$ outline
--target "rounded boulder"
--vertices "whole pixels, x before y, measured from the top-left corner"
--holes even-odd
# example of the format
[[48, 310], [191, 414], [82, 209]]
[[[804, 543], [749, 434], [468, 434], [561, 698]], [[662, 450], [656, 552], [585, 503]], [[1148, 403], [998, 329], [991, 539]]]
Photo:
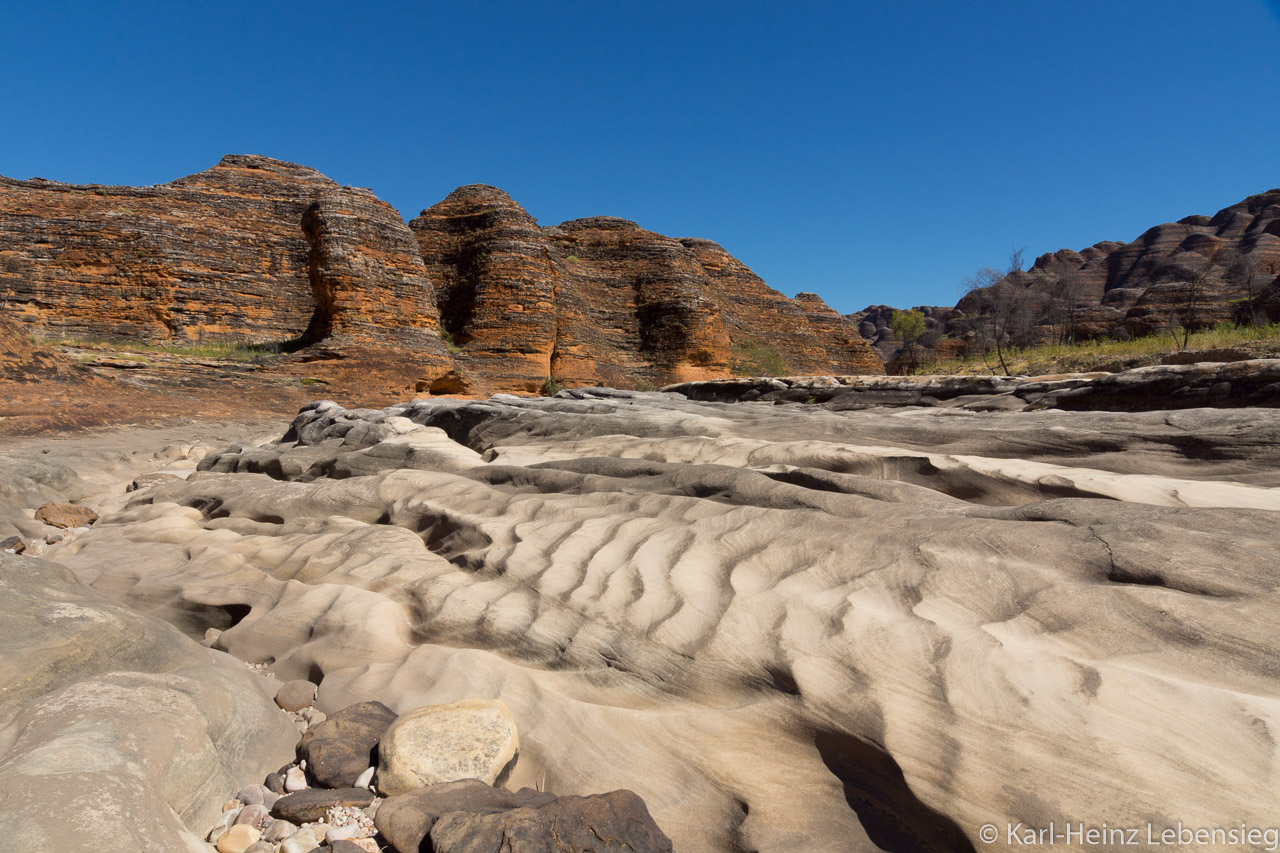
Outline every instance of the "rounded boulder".
[[438, 784], [464, 779], [479, 779], [492, 786], [515, 759], [518, 751], [518, 735], [514, 719], [505, 704], [499, 700], [466, 700], [448, 704], [422, 707], [400, 715], [383, 735], [378, 746], [379, 763], [375, 783], [378, 790], [386, 797]]
[[314, 703], [317, 693], [317, 685], [307, 680], [294, 680], [286, 683], [279, 688], [275, 698], [276, 704], [285, 711], [297, 712], [309, 707]]

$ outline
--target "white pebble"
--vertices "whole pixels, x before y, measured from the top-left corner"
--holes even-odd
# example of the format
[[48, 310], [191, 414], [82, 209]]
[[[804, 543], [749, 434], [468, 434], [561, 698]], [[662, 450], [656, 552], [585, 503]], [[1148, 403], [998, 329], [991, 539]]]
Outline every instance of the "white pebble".
[[375, 767], [369, 767], [356, 778], [353, 787], [371, 787], [372, 780], [375, 772]]
[[299, 767], [292, 767], [286, 774], [284, 786], [287, 792], [296, 792], [308, 788], [304, 771]]
[[358, 837], [364, 837], [366, 833], [363, 827], [357, 824], [350, 824], [350, 825], [330, 827], [325, 834], [326, 843], [332, 846], [336, 841], [352, 839]]

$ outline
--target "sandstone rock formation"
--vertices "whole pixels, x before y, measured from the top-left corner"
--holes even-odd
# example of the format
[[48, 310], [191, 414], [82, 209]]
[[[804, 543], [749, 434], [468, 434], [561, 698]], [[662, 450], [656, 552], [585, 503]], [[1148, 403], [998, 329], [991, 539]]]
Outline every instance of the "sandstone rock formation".
[[[1045, 826], [1064, 815], [1114, 826], [1266, 826], [1274, 813], [1273, 778], [1280, 699], [1274, 676], [1276, 512], [1280, 511], [1280, 428], [1269, 410], [979, 412], [945, 407], [869, 411], [690, 401], [679, 395], [580, 389], [553, 399], [421, 400], [374, 412], [310, 405], [278, 444], [234, 447], [208, 457], [196, 477], [114, 497], [94, 529], [48, 553], [100, 588], [139, 609], [164, 615], [192, 634], [225, 626], [215, 645], [247, 660], [270, 660], [278, 677], [318, 680], [322, 712], [373, 699], [404, 709], [474, 697], [501, 698], [519, 725], [521, 754], [508, 784], [582, 795], [625, 787], [638, 793], [677, 850], [864, 851], [977, 849], [982, 824]], [[1001, 838], [982, 849], [1015, 849]]]
[[244, 665], [224, 654], [205, 650], [164, 622], [129, 610], [81, 584], [63, 567], [38, 559], [0, 554], [0, 768], [0, 823], [4, 828], [3, 848], [44, 853], [98, 849], [208, 850], [198, 838], [219, 813], [223, 791], [238, 784], [238, 777], [260, 775], [287, 758], [294, 736]]
[[262, 157], [228, 156], [210, 170], [155, 187], [76, 186], [38, 179], [20, 181], [0, 177], [0, 301], [30, 328], [50, 334], [83, 337], [110, 335], [147, 340], [240, 338], [285, 341], [303, 333], [314, 314], [306, 261], [309, 247], [299, 225], [304, 210], [318, 194], [338, 186], [312, 169]]
[[502, 389], [537, 392], [548, 378], [572, 385], [605, 383], [624, 387], [725, 376], [733, 369], [762, 369], [758, 363], [742, 363], [741, 351], [766, 349], [777, 357], [770, 368], [796, 373], [882, 371], [879, 362], [847, 322], [813, 295], [789, 301], [713, 242], [669, 239], [625, 220], [595, 216], [544, 229], [503, 191], [487, 186], [462, 187], [406, 225], [395, 210], [366, 190], [343, 187], [307, 167], [256, 156], [227, 156], [212, 170], [147, 188], [66, 185], [48, 181], [0, 179], [0, 312], [24, 329], [52, 337], [109, 337], [150, 342], [247, 341], [301, 353], [275, 369], [324, 380], [343, 389], [374, 385], [404, 395]]
[[[1280, 310], [1273, 295], [1280, 290], [1280, 188], [1247, 198], [1210, 216], [1198, 215], [1155, 226], [1129, 243], [1105, 241], [1080, 251], [1061, 250], [1038, 257], [1030, 269], [1011, 276], [1023, 291], [1029, 316], [1028, 341], [1076, 340], [1120, 334], [1143, 335], [1173, 326], [1199, 328], [1222, 322], [1280, 322]], [[944, 358], [962, 349], [965, 335], [972, 337], [975, 323], [992, 310], [989, 290], [978, 290], [963, 297], [953, 309], [924, 309], [944, 338], [939, 351]], [[876, 343], [886, 361], [893, 360], [892, 343], [886, 344], [884, 332], [893, 309], [875, 305], [848, 318], [858, 323], [863, 337]]]
[[435, 294], [411, 232], [394, 209], [365, 189], [344, 188], [325, 192], [304, 210], [301, 226], [310, 244], [308, 267], [316, 308], [303, 339], [330, 348], [375, 345], [402, 348], [410, 353], [430, 353], [447, 363], [447, 354], [439, 333]]
[[795, 403], [814, 404], [837, 411], [886, 407], [954, 407], [974, 411], [1034, 411], [1052, 408], [1079, 410], [1144, 411], [1202, 408], [1280, 407], [1280, 359], [1247, 359], [1236, 362], [1157, 365], [1114, 373], [1069, 374], [1037, 377], [954, 376], [871, 377], [859, 376], [717, 380], [675, 384], [662, 389], [699, 401]]
[[578, 219], [543, 229], [501, 189], [480, 185], [462, 187], [411, 222], [434, 280], [439, 281], [442, 324], [461, 349], [460, 361], [477, 374], [494, 377], [496, 387], [535, 391], [548, 376], [573, 385], [596, 384], [630, 387], [638, 380], [654, 384], [727, 375], [738, 350], [762, 345], [773, 349], [787, 372], [880, 372], [882, 368], [848, 323], [811, 293], [793, 302], [767, 286], [743, 265], [710, 240], [670, 239], [613, 216]]

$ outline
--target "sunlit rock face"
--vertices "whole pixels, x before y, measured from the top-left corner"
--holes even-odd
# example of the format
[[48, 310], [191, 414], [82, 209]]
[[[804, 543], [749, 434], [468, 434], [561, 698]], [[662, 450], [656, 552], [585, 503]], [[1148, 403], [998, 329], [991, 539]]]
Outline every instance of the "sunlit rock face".
[[571, 385], [594, 384], [629, 387], [729, 376], [730, 371], [812, 373], [884, 373], [882, 364], [851, 323], [810, 293], [792, 300], [772, 288], [720, 246], [708, 240], [669, 238], [617, 217], [595, 216], [544, 228], [504, 191], [484, 184], [461, 187], [411, 221], [431, 279], [439, 284], [441, 323], [457, 345], [460, 366], [489, 389], [537, 391], [548, 376]]
[[[1268, 410], [1127, 413], [926, 409], [847, 411], [756, 403], [694, 403], [679, 395], [599, 390], [540, 400], [417, 401], [374, 411], [312, 404], [278, 442], [212, 453], [193, 477], [114, 498], [93, 530], [49, 553], [98, 589], [195, 634], [224, 627], [217, 646], [251, 662], [271, 662], [278, 677], [318, 679], [321, 711], [375, 699], [397, 710], [470, 698], [501, 698], [520, 730], [520, 755], [509, 782], [573, 795], [625, 787], [638, 792], [678, 850], [831, 851], [1013, 849], [1003, 827], [1079, 821], [1120, 826], [1262, 826], [1274, 818], [1275, 731], [1280, 722], [1277, 647], [1277, 426]], [[1001, 827], [994, 844], [979, 836], [986, 823]]]
[[0, 179], [0, 320], [43, 336], [111, 339], [169, 345], [232, 341], [300, 352], [292, 359], [272, 359], [267, 370], [322, 380], [347, 400], [388, 401], [419, 393], [537, 392], [546, 384], [648, 387], [738, 374], [884, 373], [882, 364], [851, 324], [811, 293], [787, 299], [714, 242], [666, 237], [616, 217], [596, 216], [543, 227], [504, 191], [485, 185], [462, 186], [406, 224], [397, 211], [366, 189], [346, 187], [305, 166], [253, 155], [229, 155], [209, 170], [150, 188]]
[[304, 210], [318, 195], [338, 189], [337, 184], [313, 169], [264, 157], [229, 155], [209, 170], [153, 187], [80, 186], [40, 180], [18, 181], [0, 177], [0, 288], [8, 309], [30, 329], [57, 336], [115, 336], [152, 341], [242, 338], [285, 341], [305, 332], [314, 309], [306, 262], [309, 246], [299, 225]]

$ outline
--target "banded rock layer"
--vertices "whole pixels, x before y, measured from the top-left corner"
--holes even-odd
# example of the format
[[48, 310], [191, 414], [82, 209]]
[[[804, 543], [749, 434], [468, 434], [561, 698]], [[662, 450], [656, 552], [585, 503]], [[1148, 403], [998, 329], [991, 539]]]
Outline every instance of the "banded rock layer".
[[846, 321], [811, 294], [794, 301], [773, 290], [714, 242], [666, 238], [625, 220], [597, 216], [544, 229], [503, 191], [480, 185], [460, 188], [407, 225], [395, 210], [366, 190], [343, 187], [307, 167], [254, 156], [229, 156], [205, 172], [153, 187], [74, 186], [47, 181], [0, 178], [0, 305], [28, 330], [51, 336], [104, 336], [163, 343], [233, 340], [301, 347], [310, 372], [394, 383], [397, 391], [538, 390], [549, 377], [573, 385], [605, 383], [624, 387], [727, 376], [731, 368], [812, 373], [884, 372], [879, 361]]
[[[690, 402], [681, 396], [584, 389], [541, 400], [417, 401], [378, 411], [309, 405], [277, 443], [237, 446], [205, 458], [196, 476], [114, 499], [94, 529], [49, 553], [94, 586], [197, 635], [216, 621], [221, 647], [248, 661], [270, 661], [279, 678], [318, 678], [321, 711], [373, 699], [401, 709], [471, 697], [502, 698], [517, 719], [522, 751], [509, 783], [577, 793], [625, 787], [638, 792], [680, 851], [954, 851], [978, 848], [982, 824], [1041, 826], [1069, 819], [1114, 826], [1265, 826], [1274, 813], [1280, 707], [1276, 563], [1280, 473], [1275, 418], [1267, 411], [977, 413], [953, 408], [843, 413], [808, 407]], [[1003, 834], [982, 849], [1013, 849]]]

